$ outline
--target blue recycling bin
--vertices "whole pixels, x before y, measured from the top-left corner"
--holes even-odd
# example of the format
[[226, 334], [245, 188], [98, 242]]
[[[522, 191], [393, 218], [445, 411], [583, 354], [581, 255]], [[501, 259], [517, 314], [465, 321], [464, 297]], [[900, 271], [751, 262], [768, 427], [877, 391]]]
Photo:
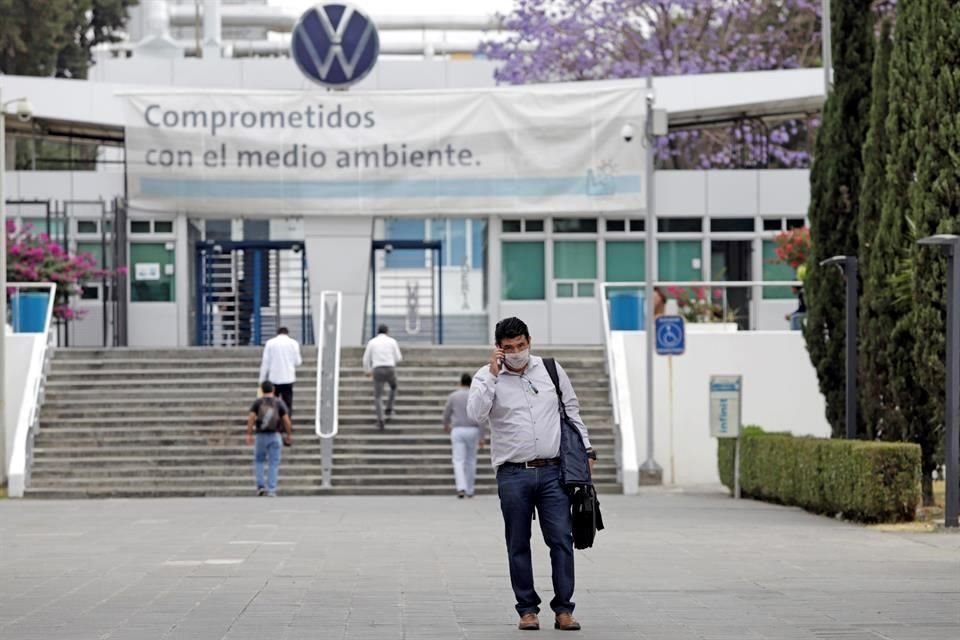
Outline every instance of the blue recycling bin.
[[610, 310], [610, 329], [614, 331], [637, 331], [642, 329], [644, 325], [644, 296], [636, 292], [619, 292], [611, 295], [609, 300]]
[[44, 332], [49, 296], [48, 292], [16, 292], [11, 299], [11, 310], [14, 331], [18, 333], [40, 333]]

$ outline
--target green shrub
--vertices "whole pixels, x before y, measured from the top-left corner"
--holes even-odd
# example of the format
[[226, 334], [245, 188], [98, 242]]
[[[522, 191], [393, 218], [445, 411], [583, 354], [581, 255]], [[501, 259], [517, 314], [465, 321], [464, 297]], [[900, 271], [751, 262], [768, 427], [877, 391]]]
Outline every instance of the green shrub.
[[[913, 520], [920, 498], [920, 449], [916, 444], [796, 437], [782, 433], [766, 433], [756, 427], [747, 427], [742, 435], [740, 475], [742, 496], [800, 507], [811, 511], [864, 522], [883, 522]], [[718, 448], [718, 462], [721, 481], [728, 489], [733, 489], [735, 443], [734, 439], [721, 439]]]

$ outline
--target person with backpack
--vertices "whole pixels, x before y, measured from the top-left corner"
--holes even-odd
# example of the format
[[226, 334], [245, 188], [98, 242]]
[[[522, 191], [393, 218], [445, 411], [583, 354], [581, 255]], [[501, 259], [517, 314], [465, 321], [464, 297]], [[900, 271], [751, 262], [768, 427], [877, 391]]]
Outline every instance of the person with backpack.
[[[579, 403], [568, 375], [555, 360], [530, 355], [531, 340], [527, 324], [512, 316], [500, 321], [495, 328], [495, 346], [488, 365], [481, 368], [474, 376], [467, 403], [467, 415], [479, 425], [489, 421], [492, 461], [495, 468], [501, 510], [504, 521], [510, 575], [521, 630], [538, 630], [540, 598], [535, 590], [531, 554], [532, 519], [535, 509], [544, 539], [550, 550], [554, 596], [550, 604], [555, 616], [554, 628], [562, 630], [579, 630], [581, 626], [574, 617], [574, 541], [571, 497], [568, 491], [571, 482], [589, 481], [595, 459], [586, 427], [580, 416]], [[571, 478], [576, 469], [566, 461], [572, 450], [571, 439], [582, 454], [582, 476]]]
[[[288, 409], [283, 400], [275, 396], [275, 386], [269, 381], [263, 381], [260, 387], [262, 396], [256, 400], [250, 408], [247, 421], [246, 442], [248, 446], [254, 445], [254, 470], [258, 496], [276, 497], [281, 452], [284, 445], [290, 445], [292, 438], [292, 424]], [[265, 478], [264, 473], [265, 465], [267, 473]]]

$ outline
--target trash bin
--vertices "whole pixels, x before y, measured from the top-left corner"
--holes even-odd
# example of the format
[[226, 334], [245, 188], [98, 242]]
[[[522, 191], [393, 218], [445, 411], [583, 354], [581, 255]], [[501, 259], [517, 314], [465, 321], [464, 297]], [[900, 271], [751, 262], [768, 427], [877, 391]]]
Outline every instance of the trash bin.
[[44, 330], [49, 297], [49, 292], [23, 292], [17, 291], [11, 298], [11, 308], [14, 331], [18, 333], [42, 333]]
[[609, 300], [610, 310], [610, 329], [616, 331], [637, 331], [642, 329], [644, 325], [644, 295], [634, 292], [622, 292], [611, 295]]

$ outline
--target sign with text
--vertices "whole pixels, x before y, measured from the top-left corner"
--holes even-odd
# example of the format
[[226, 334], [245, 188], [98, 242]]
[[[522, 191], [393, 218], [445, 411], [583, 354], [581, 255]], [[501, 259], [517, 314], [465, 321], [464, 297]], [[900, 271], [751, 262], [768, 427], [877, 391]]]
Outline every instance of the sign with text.
[[685, 350], [685, 327], [683, 317], [676, 315], [663, 315], [655, 318], [655, 340], [656, 352], [660, 355], [682, 355]]
[[737, 375], [716, 375], [710, 377], [710, 429], [712, 437], [723, 438], [739, 438], [741, 427], [741, 405], [742, 377]]
[[645, 91], [635, 80], [597, 83], [571, 83], [481, 90], [344, 93], [267, 93], [199, 92], [140, 93], [127, 96], [126, 151], [129, 196], [133, 207], [148, 210], [237, 215], [292, 215], [364, 213], [420, 216], [471, 216], [502, 213], [578, 213], [612, 211], [637, 213], [642, 206], [643, 149], [640, 140], [625, 141], [619, 131], [629, 121], [642, 131]]

